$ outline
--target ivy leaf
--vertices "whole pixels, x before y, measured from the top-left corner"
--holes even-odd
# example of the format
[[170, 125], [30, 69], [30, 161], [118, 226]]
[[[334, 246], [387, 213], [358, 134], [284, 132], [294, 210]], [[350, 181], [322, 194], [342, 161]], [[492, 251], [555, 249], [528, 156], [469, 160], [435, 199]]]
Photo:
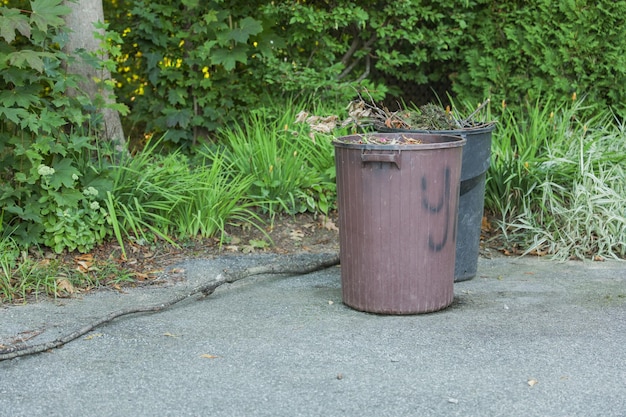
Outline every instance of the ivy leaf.
[[21, 123], [21, 121], [29, 115], [28, 111], [25, 109], [16, 109], [10, 108], [0, 107], [0, 115], [4, 114], [4, 116], [12, 122], [16, 124], [16, 125]]
[[239, 45], [231, 49], [224, 48], [216, 49], [211, 56], [211, 60], [214, 65], [222, 65], [225, 70], [230, 71], [234, 69], [237, 62], [246, 63], [247, 61], [247, 47], [243, 45]]
[[170, 89], [168, 92], [168, 102], [173, 105], [174, 105], [178, 104], [185, 105], [187, 96], [187, 91], [181, 88], [176, 88], [174, 89]]
[[79, 202], [83, 199], [83, 195], [80, 191], [73, 189], [64, 189], [61, 191], [56, 191], [50, 190], [49, 192], [58, 207], [77, 207]]
[[181, 3], [189, 9], [192, 9], [197, 8], [199, 4], [199, 0], [182, 0]]
[[0, 17], [0, 34], [5, 40], [9, 44], [15, 40], [15, 32], [16, 30], [26, 38], [30, 38], [31, 28], [27, 17], [22, 14], [19, 9], [5, 9]]
[[31, 2], [32, 12], [30, 20], [31, 20], [31, 24], [35, 24], [41, 31], [47, 31], [48, 26], [61, 26], [65, 23], [61, 16], [71, 13], [71, 8], [61, 4], [63, 0], [33, 0]]

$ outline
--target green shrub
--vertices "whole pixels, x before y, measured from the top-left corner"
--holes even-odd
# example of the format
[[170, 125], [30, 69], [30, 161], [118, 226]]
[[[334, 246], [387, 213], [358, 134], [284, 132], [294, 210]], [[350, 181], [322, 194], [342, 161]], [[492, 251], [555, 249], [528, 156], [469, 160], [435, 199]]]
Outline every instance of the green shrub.
[[[36, 244], [48, 246], [57, 252], [72, 250], [88, 251], [107, 235], [106, 213], [103, 209], [106, 192], [111, 183], [106, 177], [104, 165], [99, 167], [95, 157], [105, 158], [91, 134], [99, 121], [91, 102], [84, 96], [71, 97], [66, 91], [77, 88], [77, 78], [66, 73], [63, 65], [70, 58], [60, 50], [65, 40], [63, 15], [69, 12], [69, 8], [62, 6], [60, 0], [33, 0], [30, 11], [12, 8], [0, 8], [0, 24], [2, 28], [0, 46], [0, 231], [3, 236], [11, 236], [20, 247]], [[97, 66], [103, 63], [95, 58], [94, 62]]]
[[587, 104], [595, 108], [605, 109], [609, 106], [626, 117], [624, 103], [626, 98], [624, 89], [617, 87], [626, 84], [626, 2], [609, 0], [590, 3], [585, 1], [571, 0], [555, 2], [546, 0], [532, 2], [518, 1], [495, 2], [480, 0], [476, 4], [457, 58], [460, 66], [454, 77], [454, 92], [461, 97], [479, 100], [483, 97], [491, 97], [495, 103], [504, 100], [510, 105], [521, 107], [527, 98], [547, 93], [565, 103], [575, 92], [579, 98], [585, 97]]
[[113, 184], [107, 196], [106, 206], [114, 234], [123, 251], [125, 241], [129, 239], [140, 244], [148, 244], [159, 238], [173, 244], [176, 238], [185, 239], [220, 235], [229, 222], [253, 223], [256, 218], [246, 194], [253, 178], [238, 173], [225, 157], [208, 149], [197, 150], [202, 155], [193, 161], [180, 151], [159, 154], [160, 141], [154, 141], [134, 156], [113, 169]]

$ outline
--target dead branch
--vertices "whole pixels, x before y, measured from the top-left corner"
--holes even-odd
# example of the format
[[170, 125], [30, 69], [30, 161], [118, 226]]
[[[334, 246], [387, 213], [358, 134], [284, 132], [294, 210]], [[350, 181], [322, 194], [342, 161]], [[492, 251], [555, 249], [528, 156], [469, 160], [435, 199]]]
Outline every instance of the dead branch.
[[[358, 32], [348, 50], [341, 59], [341, 63], [347, 67], [337, 76], [337, 80], [341, 80], [351, 73], [360, 61], [362, 57], [360, 57], [353, 59], [354, 54], [359, 50], [366, 52], [366, 68], [364, 74], [362, 74], [356, 82], [359, 82], [366, 78], [369, 74], [371, 65], [369, 52], [370, 52], [372, 45], [378, 38], [376, 32], [366, 41], [362, 45], [360, 40], [358, 37]], [[352, 61], [349, 65], [350, 59]]]
[[471, 113], [468, 117], [461, 122], [463, 128], [464, 127], [470, 124], [471, 120], [472, 121], [474, 116], [483, 109], [486, 105], [490, 103], [490, 99], [488, 97], [483, 103], [479, 105], [475, 111]]
[[231, 283], [256, 275], [273, 275], [277, 274], [302, 275], [340, 264], [338, 254], [325, 254], [312, 260], [310, 256], [303, 256], [293, 255], [278, 264], [271, 264], [233, 270], [225, 270], [216, 276], [214, 280], [208, 283], [201, 284], [189, 292], [172, 298], [161, 303], [149, 306], [143, 306], [115, 311], [53, 341], [34, 345], [15, 345], [0, 350], [0, 361], [36, 354], [60, 347], [88, 333], [101, 326], [121, 317], [133, 314], [144, 313], [154, 313], [162, 311], [182, 301], [201, 294], [205, 297], [211, 294], [219, 287], [224, 284]]

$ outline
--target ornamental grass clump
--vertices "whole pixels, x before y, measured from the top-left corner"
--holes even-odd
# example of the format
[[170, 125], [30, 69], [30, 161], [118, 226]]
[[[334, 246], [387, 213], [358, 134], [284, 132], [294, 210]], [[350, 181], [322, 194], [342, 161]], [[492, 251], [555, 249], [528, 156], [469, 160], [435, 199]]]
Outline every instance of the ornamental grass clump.
[[596, 112], [596, 117], [580, 118], [580, 114], [589, 110], [580, 102], [557, 106], [553, 100], [548, 99], [530, 104], [524, 112], [511, 113], [505, 109], [499, 130], [494, 134], [492, 163], [489, 172], [486, 193], [486, 209], [495, 216], [500, 227], [501, 235], [510, 246], [518, 247], [522, 254], [552, 255], [558, 259], [597, 259], [626, 257], [626, 140], [626, 131], [609, 110]]

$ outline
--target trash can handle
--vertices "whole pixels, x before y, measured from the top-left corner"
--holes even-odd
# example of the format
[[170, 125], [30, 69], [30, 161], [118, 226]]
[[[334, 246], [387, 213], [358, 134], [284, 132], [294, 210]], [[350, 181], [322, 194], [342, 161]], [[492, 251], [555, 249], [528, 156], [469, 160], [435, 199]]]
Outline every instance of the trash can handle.
[[377, 153], [370, 153], [363, 149], [361, 153], [361, 158], [362, 162], [381, 162], [394, 163], [399, 170], [400, 168], [400, 150], [394, 151], [394, 153], [387, 153], [383, 154]]

